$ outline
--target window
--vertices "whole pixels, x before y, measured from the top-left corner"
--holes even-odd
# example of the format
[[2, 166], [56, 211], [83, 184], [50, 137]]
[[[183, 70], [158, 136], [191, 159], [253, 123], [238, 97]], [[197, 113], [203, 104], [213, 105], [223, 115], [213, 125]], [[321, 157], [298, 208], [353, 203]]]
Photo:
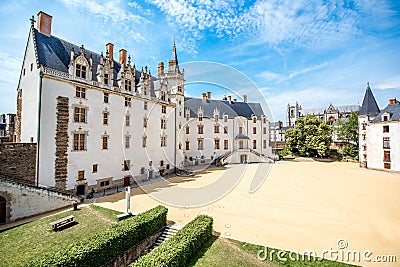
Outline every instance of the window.
[[239, 149], [243, 149], [244, 148], [243, 144], [243, 140], [239, 140]]
[[127, 97], [125, 97], [125, 107], [131, 107], [131, 98]]
[[390, 151], [384, 151], [384, 156], [383, 161], [386, 162], [390, 162], [391, 160], [390, 155]]
[[104, 180], [106, 181], [101, 181], [100, 183], [100, 187], [106, 187], [110, 185], [110, 180]]
[[362, 138], [365, 142], [366, 138], [366, 134], [362, 134]]
[[142, 146], [144, 149], [147, 145], [147, 136], [143, 136], [142, 139]]
[[190, 143], [191, 142], [187, 141], [185, 143], [185, 150], [189, 150], [190, 148]]
[[152, 161], [149, 161], [149, 166], [152, 166]]
[[384, 163], [384, 168], [386, 169], [390, 169], [391, 168], [391, 164], [389, 163]]
[[141, 167], [140, 172], [140, 174], [144, 174], [145, 172], [145, 167]]
[[198, 116], [199, 121], [202, 121], [203, 119], [203, 114], [200, 113]]
[[388, 121], [388, 116], [383, 116], [383, 121]]
[[242, 134], [243, 131], [243, 127], [240, 126], [239, 129], [239, 134]]
[[389, 127], [390, 126], [387, 125], [383, 126], [383, 133], [389, 133]]
[[164, 101], [166, 100], [166, 96], [165, 92], [162, 92], [161, 95], [161, 100]]
[[263, 123], [266, 123], [266, 119], [267, 118], [263, 117]]
[[142, 103], [144, 103], [144, 110], [147, 110], [148, 108], [148, 103], [146, 101]]
[[224, 115], [224, 122], [227, 122], [228, 120], [228, 116], [226, 115]]
[[86, 108], [80, 107], [74, 107], [74, 122], [86, 122]]
[[257, 144], [256, 140], [253, 140], [253, 149], [257, 149]]
[[109, 74], [104, 74], [104, 84], [107, 85], [108, 85], [109, 81]]
[[390, 138], [388, 137], [383, 137], [383, 149], [390, 149]]
[[263, 148], [266, 149], [267, 147], [267, 140], [263, 140]]
[[228, 126], [225, 126], [224, 129], [224, 134], [227, 134], [228, 132]]
[[214, 133], [219, 133], [219, 125], [215, 125], [214, 128]]
[[191, 127], [187, 126], [185, 128], [185, 133], [188, 134], [190, 133], [190, 128]]
[[265, 127], [263, 127], [263, 134], [267, 134], [267, 128]]
[[73, 150], [77, 151], [81, 151], [86, 149], [86, 134], [81, 133], [77, 133], [73, 135]]
[[125, 118], [125, 126], [129, 127], [130, 125], [130, 115], [126, 115]]
[[190, 111], [191, 110], [187, 109], [185, 114], [187, 122], [189, 120], [190, 116]]
[[256, 134], [257, 132], [256, 127], [253, 127], [253, 134]]
[[182, 86], [179, 85], [178, 88], [178, 92], [183, 92]]
[[31, 63], [30, 67], [30, 71], [34, 70], [33, 69], [33, 63]]
[[164, 113], [165, 115], [166, 111], [166, 106], [162, 105], [162, 113]]
[[109, 113], [107, 112], [103, 112], [103, 125], [108, 125], [108, 119], [109, 115], [108, 117]]
[[143, 128], [147, 128], [147, 124], [148, 120], [147, 117], [144, 117], [143, 120]]
[[218, 122], [219, 118], [219, 115], [217, 114], [214, 115], [215, 122]]
[[130, 169], [130, 160], [124, 160], [123, 165], [123, 170], [126, 171]]
[[199, 139], [198, 140], [198, 150], [203, 150], [204, 149], [203, 144], [203, 139], [201, 138]]
[[164, 166], [164, 163], [162, 159], [160, 162], [160, 165], [161, 167]]
[[103, 102], [105, 103], [109, 103], [109, 93], [104, 93], [103, 98]]
[[204, 126], [202, 125], [198, 125], [198, 134], [203, 134], [204, 132]]
[[127, 79], [125, 81], [125, 90], [127, 91], [131, 91], [132, 89], [132, 81]]
[[224, 140], [224, 149], [227, 150], [228, 148], [228, 140]]
[[103, 136], [102, 139], [102, 149], [108, 149], [108, 136]]
[[220, 140], [219, 139], [215, 139], [214, 142], [214, 149], [220, 149]]
[[81, 78], [86, 79], [86, 67], [85, 65], [77, 64], [76, 65], [76, 76]]
[[366, 123], [362, 123], [362, 130], [366, 130]]
[[78, 87], [76, 87], [76, 97], [79, 98], [86, 98], [86, 88]]
[[26, 71], [24, 67], [23, 72], [23, 76], [25, 76]]
[[166, 141], [166, 136], [161, 136], [161, 147], [166, 147], [167, 146]]
[[125, 148], [130, 148], [130, 137], [131, 136], [127, 135], [125, 137]]
[[363, 145], [363, 151], [366, 151], [367, 150], [367, 146], [365, 145]]
[[166, 119], [162, 118], [161, 121], [161, 129], [166, 129]]
[[97, 173], [98, 169], [98, 164], [93, 164], [92, 168], [92, 172], [95, 173]]
[[79, 171], [78, 172], [78, 180], [84, 180], [85, 178], [85, 171], [83, 170]]
[[253, 123], [256, 123], [257, 121], [257, 119], [254, 115], [253, 119]]

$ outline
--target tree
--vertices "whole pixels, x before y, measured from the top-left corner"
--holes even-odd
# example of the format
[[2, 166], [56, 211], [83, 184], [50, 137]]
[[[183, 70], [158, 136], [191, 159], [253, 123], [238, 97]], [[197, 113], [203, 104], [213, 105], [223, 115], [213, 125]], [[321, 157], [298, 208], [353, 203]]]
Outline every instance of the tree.
[[297, 153], [301, 156], [308, 156], [306, 157], [316, 156], [325, 157], [329, 155], [330, 146], [332, 141], [331, 137], [332, 131], [331, 127], [322, 120], [313, 115], [309, 115], [299, 118], [296, 122], [295, 127], [291, 129], [286, 132], [286, 142], [288, 147], [293, 153]]
[[343, 121], [339, 119], [335, 127], [335, 132], [339, 140], [356, 145], [357, 147], [359, 143], [358, 118], [359, 114], [359, 112], [352, 112], [349, 116], [347, 120], [348, 121], [343, 122]]

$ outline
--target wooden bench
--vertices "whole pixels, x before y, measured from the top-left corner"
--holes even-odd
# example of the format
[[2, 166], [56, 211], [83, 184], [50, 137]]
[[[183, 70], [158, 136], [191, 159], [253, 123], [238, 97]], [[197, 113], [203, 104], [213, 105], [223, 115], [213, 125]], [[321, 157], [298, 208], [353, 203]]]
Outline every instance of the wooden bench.
[[56, 231], [61, 228], [70, 224], [71, 224], [75, 223], [73, 214], [69, 216], [65, 217], [58, 220], [50, 223], [50, 224], [55, 232]]

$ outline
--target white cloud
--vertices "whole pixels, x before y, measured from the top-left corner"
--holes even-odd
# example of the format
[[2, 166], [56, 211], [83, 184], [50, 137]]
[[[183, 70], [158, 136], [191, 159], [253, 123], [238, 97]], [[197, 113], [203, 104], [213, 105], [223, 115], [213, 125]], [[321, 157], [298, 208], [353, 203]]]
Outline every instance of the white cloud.
[[376, 89], [375, 88], [380, 90], [395, 89], [400, 89], [400, 75], [398, 75], [384, 80], [372, 88]]
[[264, 80], [269, 81], [273, 81], [277, 84], [279, 84], [285, 81], [290, 80], [296, 77], [319, 69], [322, 68], [328, 64], [326, 62], [320, 64], [307, 67], [299, 70], [293, 71], [290, 73], [286, 75], [282, 74], [278, 74], [273, 72], [268, 71], [264, 71], [256, 75], [256, 77], [258, 77]]

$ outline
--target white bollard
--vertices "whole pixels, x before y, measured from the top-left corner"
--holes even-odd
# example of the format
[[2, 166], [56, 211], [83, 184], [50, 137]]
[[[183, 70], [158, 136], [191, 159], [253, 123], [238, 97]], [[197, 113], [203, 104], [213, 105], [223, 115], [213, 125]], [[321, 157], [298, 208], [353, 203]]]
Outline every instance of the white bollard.
[[126, 213], [129, 213], [130, 211], [130, 186], [127, 186], [126, 189]]

